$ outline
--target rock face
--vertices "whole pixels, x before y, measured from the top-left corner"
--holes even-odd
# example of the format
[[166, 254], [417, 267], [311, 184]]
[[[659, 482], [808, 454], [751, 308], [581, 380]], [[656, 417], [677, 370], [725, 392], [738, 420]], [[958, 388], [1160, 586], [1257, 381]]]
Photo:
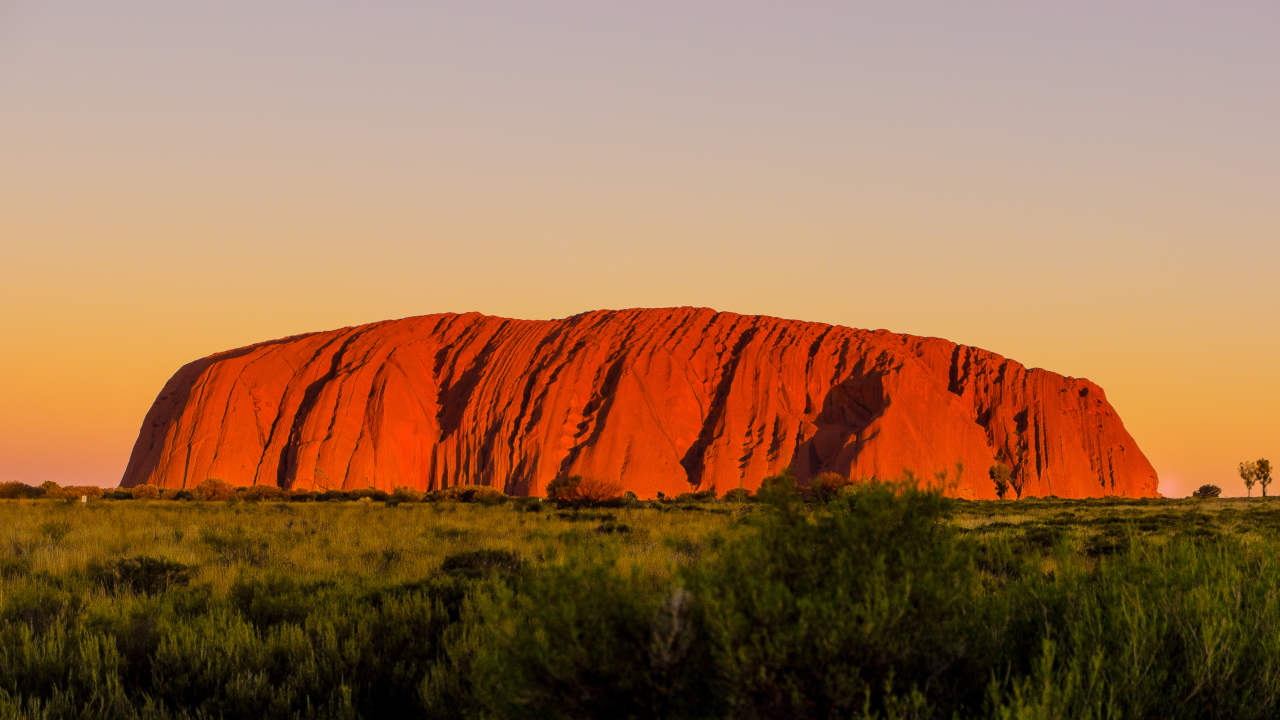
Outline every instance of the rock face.
[[476, 314], [423, 316], [286, 338], [218, 354], [186, 365], [169, 380], [145, 418], [121, 484], [185, 487], [213, 477], [238, 485], [263, 484], [305, 489], [436, 488], [484, 483], [512, 494], [537, 494], [560, 473], [614, 480], [642, 497], [707, 489], [757, 488], [763, 478], [789, 467], [801, 480], [829, 470], [853, 478], [898, 478], [906, 469], [965, 498], [995, 497], [987, 470], [1000, 459], [1025, 480], [1024, 495], [1061, 496], [1156, 496], [1157, 475], [1095, 384], [1024, 366], [986, 351], [937, 339], [690, 308], [590, 312], [557, 321], [514, 320]]

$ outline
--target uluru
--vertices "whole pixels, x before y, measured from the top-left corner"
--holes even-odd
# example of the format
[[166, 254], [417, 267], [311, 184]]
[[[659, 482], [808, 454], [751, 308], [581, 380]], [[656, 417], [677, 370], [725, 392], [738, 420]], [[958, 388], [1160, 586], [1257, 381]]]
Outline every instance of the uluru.
[[995, 497], [987, 469], [999, 461], [1010, 465], [1031, 496], [1157, 496], [1157, 475], [1097, 384], [1016, 363], [992, 352], [939, 339], [695, 308], [591, 311], [559, 320], [517, 320], [472, 313], [427, 315], [289, 337], [216, 354], [185, 365], [168, 381], [146, 415], [120, 485], [182, 488], [213, 477], [238, 486], [270, 485], [288, 489], [436, 489], [463, 484], [488, 485], [514, 495], [539, 495], [557, 475], [604, 478], [642, 497], [705, 490], [756, 489], [765, 477], [788, 469], [802, 481], [826, 471], [857, 479], [901, 477], [907, 471], [930, 482], [945, 477], [946, 491], [966, 499]]

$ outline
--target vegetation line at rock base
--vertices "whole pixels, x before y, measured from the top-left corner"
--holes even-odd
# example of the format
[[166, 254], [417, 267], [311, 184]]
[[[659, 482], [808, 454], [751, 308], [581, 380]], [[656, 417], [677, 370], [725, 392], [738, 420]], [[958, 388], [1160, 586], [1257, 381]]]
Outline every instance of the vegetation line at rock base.
[[594, 506], [474, 496], [424, 502], [70, 502], [22, 500], [0, 502], [0, 718], [392, 717], [953, 718], [1262, 718], [1280, 715], [1280, 539], [1280, 503], [1245, 499], [968, 502], [901, 487], [868, 484], [807, 497], [777, 482], [756, 502], [690, 497], [677, 501]]

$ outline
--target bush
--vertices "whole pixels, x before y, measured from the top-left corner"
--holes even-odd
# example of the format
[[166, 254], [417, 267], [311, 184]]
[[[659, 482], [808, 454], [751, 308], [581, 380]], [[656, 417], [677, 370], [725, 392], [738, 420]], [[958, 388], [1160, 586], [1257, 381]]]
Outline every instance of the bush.
[[52, 499], [61, 499], [66, 497], [62, 487], [55, 482], [51, 481], [46, 481], [40, 485], [40, 489], [43, 493], [44, 497]]
[[1192, 497], [1201, 499], [1216, 498], [1220, 496], [1222, 491], [1220, 487], [1212, 484], [1206, 484], [1201, 486], [1195, 491], [1193, 492]]
[[752, 501], [752, 493], [744, 488], [736, 488], [730, 490], [724, 494], [722, 500], [726, 502], [741, 503]]
[[488, 506], [503, 504], [509, 497], [502, 492], [489, 486], [481, 485], [458, 485], [431, 492], [429, 499], [433, 501], [444, 500], [466, 503], [475, 503]]
[[535, 497], [521, 497], [514, 500], [515, 509], [521, 512], [536, 513], [542, 511], [542, 499]]
[[780, 506], [787, 505], [801, 499], [802, 493], [793, 474], [788, 470], [780, 474], [764, 478], [756, 494], [757, 500], [771, 505]]
[[587, 504], [597, 504], [620, 499], [622, 492], [622, 486], [619, 480], [608, 480], [597, 477], [589, 477], [581, 480], [577, 487], [577, 499]]
[[834, 499], [846, 488], [853, 484], [846, 476], [832, 472], [823, 472], [811, 479], [809, 483], [803, 490], [806, 497], [817, 502], [824, 503], [829, 502]]
[[201, 482], [191, 491], [194, 498], [203, 501], [211, 501], [230, 500], [236, 498], [236, 491], [233, 486], [219, 479], [210, 478]]
[[41, 524], [38, 528], [41, 534], [47, 538], [51, 543], [56, 544], [62, 541], [70, 532], [72, 528], [71, 524], [66, 522], [46, 522]]
[[432, 668], [422, 686], [425, 702], [458, 717], [622, 718], [725, 717], [712, 689], [715, 679], [704, 644], [700, 643], [693, 597], [682, 589], [661, 587], [634, 572], [615, 573], [610, 563], [576, 563], [546, 568], [522, 580], [518, 592], [505, 584], [487, 585], [469, 600], [460, 625], [446, 632], [447, 656]]
[[449, 555], [444, 559], [441, 569], [445, 574], [475, 579], [492, 575], [508, 576], [517, 573], [523, 564], [518, 555], [510, 551], [489, 549], [481, 549]]
[[315, 494], [315, 500], [322, 502], [333, 502], [348, 501], [354, 499], [350, 493], [342, 490], [335, 490], [331, 489]]
[[104, 489], [97, 486], [67, 486], [63, 488], [64, 496], [73, 500], [78, 500], [82, 497], [86, 497], [90, 500], [99, 499], [104, 495]]
[[159, 498], [161, 493], [160, 489], [154, 485], [146, 484], [133, 487], [130, 490], [133, 498], [141, 500], [151, 500]]
[[385, 491], [374, 488], [360, 488], [348, 492], [348, 497], [353, 500], [364, 500], [381, 502], [385, 502], [389, 498], [389, 494]]
[[423, 492], [411, 487], [402, 486], [395, 488], [391, 495], [390, 499], [398, 503], [416, 503], [423, 501]]
[[43, 489], [18, 482], [5, 482], [0, 484], [0, 499], [28, 499], [40, 497], [43, 493]]
[[90, 565], [88, 573], [91, 580], [111, 593], [128, 591], [139, 594], [156, 594], [173, 587], [186, 586], [195, 570], [191, 567], [171, 560], [146, 556], [137, 556], [121, 559], [107, 564], [95, 563]]
[[276, 573], [271, 573], [263, 577], [241, 577], [234, 582], [229, 592], [230, 602], [242, 616], [256, 627], [265, 628], [284, 623], [302, 623], [318, 601], [317, 590], [327, 586], [321, 584], [301, 582], [292, 577]]
[[266, 540], [250, 536], [241, 525], [236, 525], [229, 529], [214, 527], [207, 527], [202, 529], [199, 536], [200, 542], [212, 550], [217, 556], [220, 562], [227, 565], [238, 563], [259, 566], [264, 565], [268, 557], [268, 545]]
[[545, 489], [546, 498], [550, 500], [559, 501], [571, 501], [577, 499], [577, 490], [582, 481], [582, 477], [575, 475], [559, 475], [548, 483]]
[[[693, 569], [692, 592], [702, 600], [702, 617], [731, 716], [843, 717], [886, 714], [919, 695], [945, 709], [979, 708], [995, 655], [1006, 641], [989, 605], [974, 600], [983, 595], [966, 546], [957, 542], [956, 530], [942, 522], [952, 503], [933, 493], [875, 485], [860, 488], [813, 517], [791, 501], [759, 519], [759, 532], [734, 539], [711, 563]], [[777, 479], [764, 492], [789, 494], [792, 483]]]
[[278, 501], [286, 498], [286, 494], [284, 490], [272, 485], [256, 485], [237, 489], [237, 494], [239, 498], [245, 501], [255, 502], [264, 501]]
[[615, 480], [607, 480], [596, 477], [590, 478], [574, 475], [572, 476], [560, 476], [552, 480], [546, 487], [546, 495], [548, 499], [563, 503], [576, 503], [586, 505], [596, 505], [619, 500], [622, 495], [622, 484]]
[[[0, 620], [5, 623], [24, 624], [36, 635], [48, 632], [56, 634], [59, 628], [72, 626], [82, 613], [84, 602], [80, 595], [43, 583], [27, 583], [5, 593], [3, 608], [0, 612]], [[6, 666], [6, 672], [11, 670]]]

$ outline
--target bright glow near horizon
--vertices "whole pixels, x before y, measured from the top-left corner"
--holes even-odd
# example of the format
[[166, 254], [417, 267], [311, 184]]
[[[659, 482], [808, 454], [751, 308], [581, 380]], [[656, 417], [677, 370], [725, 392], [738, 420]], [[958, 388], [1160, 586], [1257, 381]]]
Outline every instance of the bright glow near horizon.
[[144, 413], [171, 372], [193, 358], [262, 339], [398, 316], [470, 310], [517, 317], [556, 317], [601, 307], [693, 305], [946, 337], [1101, 384], [1173, 496], [1210, 481], [1238, 494], [1237, 461], [1280, 454], [1280, 280], [1280, 137], [1275, 130], [1280, 113], [1280, 7], [1273, 2], [887, 3], [459, 3], [455, 6], [378, 2], [336, 8], [304, 3], [19, 0], [0, 6], [0, 334], [0, 480], [109, 485], [118, 480]]

